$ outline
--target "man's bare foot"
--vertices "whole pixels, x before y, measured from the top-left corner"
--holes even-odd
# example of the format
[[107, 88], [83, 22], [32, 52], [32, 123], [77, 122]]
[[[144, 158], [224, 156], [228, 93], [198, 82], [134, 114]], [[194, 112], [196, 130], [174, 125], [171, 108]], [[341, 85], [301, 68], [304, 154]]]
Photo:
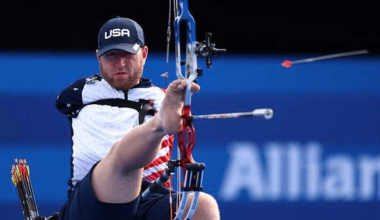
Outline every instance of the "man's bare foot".
[[[161, 121], [161, 125], [165, 132], [169, 134], [173, 134], [179, 132], [182, 126], [182, 109], [184, 105], [184, 98], [185, 92], [187, 85], [187, 81], [183, 79], [178, 79], [171, 83], [166, 91], [166, 94], [164, 99], [159, 113]], [[192, 92], [197, 92], [201, 89], [197, 84], [193, 83], [191, 88]]]

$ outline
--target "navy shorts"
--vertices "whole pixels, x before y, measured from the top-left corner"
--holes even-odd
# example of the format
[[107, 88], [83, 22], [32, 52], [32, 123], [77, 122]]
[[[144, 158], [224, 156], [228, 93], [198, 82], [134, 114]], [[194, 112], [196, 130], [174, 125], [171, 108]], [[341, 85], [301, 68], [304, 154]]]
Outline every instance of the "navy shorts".
[[[100, 202], [96, 197], [92, 188], [91, 181], [90, 182], [92, 169], [81, 181], [77, 183], [68, 200], [59, 213], [59, 219], [62, 220], [161, 220], [170, 219], [169, 194], [169, 189], [162, 187], [155, 193], [151, 194], [150, 198], [142, 199], [140, 195], [135, 200], [128, 203], [118, 204], [113, 204]], [[177, 193], [172, 192], [172, 210], [175, 210], [176, 199]], [[142, 188], [142, 192], [149, 186], [150, 182], [143, 181]]]

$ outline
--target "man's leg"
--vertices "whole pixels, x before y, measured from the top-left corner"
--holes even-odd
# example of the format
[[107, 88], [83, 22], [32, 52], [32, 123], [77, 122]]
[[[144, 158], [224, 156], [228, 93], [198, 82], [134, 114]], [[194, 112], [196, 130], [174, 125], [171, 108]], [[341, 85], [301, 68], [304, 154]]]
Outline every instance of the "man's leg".
[[[136, 220], [143, 220], [147, 219], [154, 220], [169, 220], [175, 217], [176, 213], [177, 199], [177, 192], [171, 192], [172, 200], [172, 209], [170, 209], [169, 191], [168, 189], [162, 190], [165, 189], [161, 187], [156, 193], [152, 193], [151, 196], [145, 199], [140, 199], [139, 209], [137, 213]], [[192, 220], [219, 220], [220, 216], [218, 207], [217, 203], [213, 197], [208, 194], [201, 192], [199, 197], [198, 204], [197, 208], [193, 216]], [[185, 218], [190, 206], [193, 196], [192, 192], [188, 199], [187, 207], [182, 218], [183, 219]], [[173, 213], [169, 214], [171, 210]]]
[[139, 197], [132, 201], [128, 203], [112, 204], [100, 202], [95, 195], [91, 182], [91, 176], [93, 169], [80, 181], [76, 185], [64, 207], [60, 211], [59, 216], [59, 220], [109, 220], [107, 219], [118, 220], [133, 219], [138, 210], [138, 206], [140, 199]]
[[[161, 146], [161, 141], [166, 134], [173, 134], [179, 132], [182, 126], [182, 111], [184, 98], [184, 94], [187, 84], [185, 80], [176, 80], [170, 84], [168, 88], [160, 110], [153, 118], [146, 123], [132, 129], [119, 141], [114, 144], [108, 154], [99, 163], [92, 172], [92, 186], [99, 201], [109, 203], [126, 203], [135, 200], [140, 193], [141, 179], [143, 172], [143, 167], [150, 163], [156, 157]], [[193, 91], [198, 91], [200, 87], [194, 84], [192, 86]]]
[[[216, 201], [211, 195], [201, 192], [200, 195], [198, 202], [197, 208], [192, 219], [193, 220], [219, 220], [220, 218], [220, 214], [217, 202]], [[193, 194], [190, 194], [186, 209], [185, 214], [187, 213], [193, 197]]]

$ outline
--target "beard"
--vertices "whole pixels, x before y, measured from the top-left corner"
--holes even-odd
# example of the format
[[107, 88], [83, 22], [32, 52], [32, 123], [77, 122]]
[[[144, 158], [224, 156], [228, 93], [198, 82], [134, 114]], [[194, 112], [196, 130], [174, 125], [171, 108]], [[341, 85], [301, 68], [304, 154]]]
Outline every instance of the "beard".
[[143, 64], [141, 64], [131, 72], [127, 78], [119, 79], [112, 77], [112, 74], [105, 71], [101, 63], [99, 63], [100, 72], [105, 80], [107, 82], [113, 87], [116, 89], [121, 90], [126, 90], [131, 88], [139, 83], [143, 72]]

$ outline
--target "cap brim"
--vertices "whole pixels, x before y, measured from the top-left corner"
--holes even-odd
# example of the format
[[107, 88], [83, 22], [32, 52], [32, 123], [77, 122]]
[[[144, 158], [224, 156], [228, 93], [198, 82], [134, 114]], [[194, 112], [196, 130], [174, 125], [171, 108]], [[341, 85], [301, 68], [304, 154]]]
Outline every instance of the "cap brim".
[[114, 44], [108, 45], [100, 49], [99, 50], [99, 56], [101, 56], [105, 54], [107, 52], [111, 50], [121, 50], [132, 54], [136, 54], [137, 53], [139, 48], [140, 48], [140, 45], [136, 43], [137, 44], [121, 43], [117, 43], [119, 44]]

